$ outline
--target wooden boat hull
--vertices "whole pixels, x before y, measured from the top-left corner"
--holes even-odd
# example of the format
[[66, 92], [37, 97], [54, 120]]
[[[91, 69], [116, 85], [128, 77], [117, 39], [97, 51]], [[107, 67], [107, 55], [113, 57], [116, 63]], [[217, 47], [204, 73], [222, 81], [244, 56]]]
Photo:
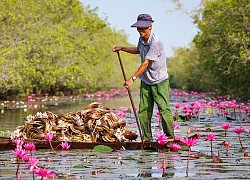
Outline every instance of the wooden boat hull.
[[[142, 149], [149, 150], [156, 150], [160, 149], [167, 148], [167, 146], [163, 146], [161, 145], [157, 142], [144, 142], [144, 149], [141, 142], [134, 142], [130, 141], [132, 142], [118, 142], [114, 143], [100, 142], [91, 143], [85, 142], [68, 142], [71, 146], [70, 145], [70, 149], [92, 149], [96, 146], [99, 145], [103, 145], [108, 146], [114, 150], [144, 150]], [[15, 148], [15, 143], [14, 145], [10, 138], [6, 137], [0, 137], [0, 151], [10, 150], [14, 150]], [[50, 145], [48, 141], [44, 140], [38, 140], [34, 139], [32, 140], [28, 140], [34, 142], [36, 146], [36, 149], [50, 149]], [[60, 150], [61, 148], [61, 146], [60, 146], [62, 142], [58, 141], [53, 141], [51, 142], [54, 149], [56, 149]]]

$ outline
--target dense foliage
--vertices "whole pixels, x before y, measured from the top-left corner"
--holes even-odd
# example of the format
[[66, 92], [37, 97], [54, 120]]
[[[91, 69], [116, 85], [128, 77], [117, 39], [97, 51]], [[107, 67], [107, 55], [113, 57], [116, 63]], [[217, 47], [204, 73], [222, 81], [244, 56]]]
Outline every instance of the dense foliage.
[[[247, 100], [250, 96], [250, 81], [249, 77], [250, 71], [250, 13], [250, 7], [249, 0], [225, 0], [221, 1], [217, 0], [211, 1], [204, 1], [203, 7], [200, 18], [196, 16], [195, 20], [198, 26], [199, 30], [198, 34], [194, 37], [194, 44], [188, 48], [178, 48], [175, 52], [175, 57], [170, 59], [170, 72], [177, 85], [182, 87], [187, 90], [214, 91], [220, 94], [225, 94], [233, 96], [231, 97]], [[174, 67], [176, 63], [178, 66]]]
[[[206, 75], [202, 73], [200, 64], [198, 60], [199, 60], [198, 53], [195, 48], [193, 43], [191, 44], [189, 48], [179, 47], [181, 48], [175, 48], [174, 51], [174, 56], [168, 59], [169, 73], [171, 78], [170, 83], [171, 83], [171, 87], [175, 87], [190, 91], [192, 90], [201, 91], [212, 91], [213, 89], [212, 90], [213, 83], [209, 81], [209, 78], [206, 78], [202, 76]], [[211, 88], [208, 87], [210, 86]]]
[[[40, 94], [47, 92], [51, 94], [69, 94], [108, 89], [114, 87], [122, 87], [123, 78], [116, 54], [111, 51], [111, 47], [116, 44], [129, 45], [124, 31], [111, 28], [106, 20], [98, 17], [95, 9], [91, 9], [77, 0], [1, 0], [0, 6], [0, 96], [35, 93]], [[219, 94], [226, 94], [236, 98], [247, 100], [250, 96], [250, 81], [249, 77], [250, 71], [250, 14], [249, 0], [222, 0], [203, 0], [202, 9], [195, 14], [194, 20], [200, 30], [188, 48], [176, 48], [174, 57], [168, 58], [168, 64], [172, 87], [180, 87], [185, 90], [208, 91], [214, 91]], [[124, 67], [128, 77], [135, 71], [139, 63], [138, 57], [121, 52]], [[177, 0], [170, 0], [177, 5], [181, 9], [181, 3]]]
[[[127, 38], [123, 31], [110, 28], [108, 23], [97, 16], [96, 9], [91, 9], [77, 0], [0, 0], [0, 7], [0, 94], [3, 95], [27, 94], [33, 92], [39, 94], [47, 92], [54, 94], [57, 92], [66, 93], [77, 93], [87, 91], [95, 91], [101, 88], [106, 89], [112, 87], [121, 87], [123, 79], [116, 54], [111, 51], [111, 47], [116, 44], [128, 45]], [[138, 65], [139, 61], [134, 61], [137, 57], [122, 54], [126, 71], [130, 75]]]

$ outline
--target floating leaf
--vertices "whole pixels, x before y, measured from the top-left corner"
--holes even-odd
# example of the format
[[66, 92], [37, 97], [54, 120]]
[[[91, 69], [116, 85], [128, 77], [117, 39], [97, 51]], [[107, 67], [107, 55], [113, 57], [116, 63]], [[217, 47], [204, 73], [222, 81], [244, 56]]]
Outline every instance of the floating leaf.
[[103, 145], [98, 145], [94, 147], [92, 151], [95, 152], [112, 152], [113, 150], [113, 149], [107, 146]]
[[78, 165], [73, 166], [73, 168], [86, 168], [84, 165], [80, 164]]

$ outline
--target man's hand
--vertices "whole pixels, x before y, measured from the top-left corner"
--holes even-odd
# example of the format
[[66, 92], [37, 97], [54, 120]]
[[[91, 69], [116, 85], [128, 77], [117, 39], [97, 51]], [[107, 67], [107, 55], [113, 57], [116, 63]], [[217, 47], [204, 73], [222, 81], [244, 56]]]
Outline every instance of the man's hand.
[[130, 78], [124, 83], [124, 87], [127, 89], [132, 85], [134, 81], [132, 80], [134, 79]]
[[112, 49], [113, 52], [120, 51], [122, 47], [120, 46], [113, 46]]

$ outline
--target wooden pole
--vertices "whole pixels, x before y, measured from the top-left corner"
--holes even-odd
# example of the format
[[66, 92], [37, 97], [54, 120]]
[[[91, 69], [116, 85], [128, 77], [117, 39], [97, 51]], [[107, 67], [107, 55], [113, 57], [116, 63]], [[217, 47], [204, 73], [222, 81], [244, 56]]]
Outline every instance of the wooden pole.
[[[132, 97], [131, 93], [128, 87], [127, 90], [131, 103], [133, 110], [136, 120], [139, 132], [141, 139], [143, 150], [144, 148], [144, 143], [142, 135], [142, 133], [140, 125], [136, 111]], [[119, 51], [116, 51], [117, 53], [120, 64], [122, 71], [125, 82], [127, 80], [126, 77], [122, 61], [120, 55]]]

